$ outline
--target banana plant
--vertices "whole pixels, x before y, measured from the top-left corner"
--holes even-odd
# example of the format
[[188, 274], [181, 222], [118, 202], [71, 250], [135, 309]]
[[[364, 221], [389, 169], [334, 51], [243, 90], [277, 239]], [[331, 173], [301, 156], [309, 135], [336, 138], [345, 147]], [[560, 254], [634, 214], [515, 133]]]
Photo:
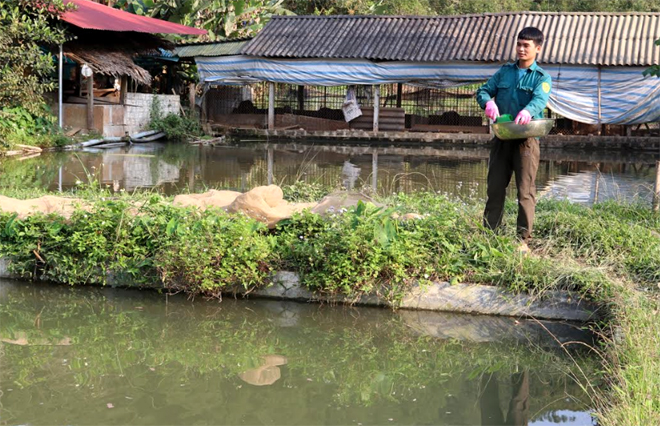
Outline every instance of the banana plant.
[[220, 0], [193, 0], [195, 4], [193, 7], [195, 19], [200, 27], [209, 31], [209, 38], [213, 40], [253, 36], [264, 26], [273, 15], [289, 15], [294, 14], [283, 6], [283, 0], [236, 0], [232, 1]]
[[159, 1], [149, 0], [119, 0], [115, 3], [115, 7], [140, 15], [148, 16], [205, 29], [209, 32], [206, 38], [211, 41], [232, 38], [248, 37], [256, 34], [268, 21], [272, 15], [289, 15], [294, 14], [283, 6], [283, 0], [163, 0]]

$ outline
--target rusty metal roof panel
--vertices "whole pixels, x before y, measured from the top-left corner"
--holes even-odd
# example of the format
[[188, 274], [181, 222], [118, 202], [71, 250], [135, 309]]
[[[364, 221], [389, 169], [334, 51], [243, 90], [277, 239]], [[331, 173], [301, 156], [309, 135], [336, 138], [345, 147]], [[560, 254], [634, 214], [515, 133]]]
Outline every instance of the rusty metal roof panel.
[[525, 26], [536, 26], [544, 32], [547, 42], [539, 58], [539, 62], [548, 63], [603, 65], [646, 66], [659, 62], [660, 48], [653, 43], [660, 38], [660, 13], [564, 13], [522, 12], [511, 13], [427, 17], [423, 16], [275, 16], [257, 36], [242, 48], [241, 54], [269, 57], [304, 58], [349, 58], [379, 61], [475, 61], [502, 62], [515, 60], [515, 36]]

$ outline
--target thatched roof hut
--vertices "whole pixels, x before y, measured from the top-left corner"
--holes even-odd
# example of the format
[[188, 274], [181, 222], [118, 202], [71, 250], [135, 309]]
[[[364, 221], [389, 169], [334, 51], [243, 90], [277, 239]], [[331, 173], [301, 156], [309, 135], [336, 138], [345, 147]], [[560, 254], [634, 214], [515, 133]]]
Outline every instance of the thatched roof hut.
[[69, 25], [69, 30], [75, 36], [74, 40], [67, 42], [63, 45], [63, 55], [80, 64], [86, 64], [91, 67], [93, 72], [116, 77], [128, 76], [140, 84], [149, 85], [152, 81], [148, 71], [134, 63], [133, 59], [139, 56], [157, 53], [159, 48], [172, 48], [171, 44], [155, 34], [169, 33], [175, 34], [204, 35], [206, 31], [148, 17], [136, 15], [87, 0], [66, 0], [65, 3], [74, 3], [76, 8], [63, 14], [61, 19]]
[[87, 64], [96, 73], [115, 77], [128, 76], [140, 84], [150, 86], [152, 78], [149, 72], [135, 63], [133, 58], [158, 53], [160, 48], [166, 49], [171, 47], [170, 43], [161, 38], [154, 35], [141, 33], [113, 33], [111, 38], [104, 31], [84, 30], [72, 30], [77, 38], [64, 44], [63, 52], [66, 57], [79, 64]]

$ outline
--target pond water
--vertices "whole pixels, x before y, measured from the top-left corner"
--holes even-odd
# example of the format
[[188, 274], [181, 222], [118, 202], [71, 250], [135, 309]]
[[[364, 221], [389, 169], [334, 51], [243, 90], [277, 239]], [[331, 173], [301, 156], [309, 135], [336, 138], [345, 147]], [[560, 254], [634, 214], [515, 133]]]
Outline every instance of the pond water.
[[0, 424], [235, 424], [297, 424], [578, 425], [595, 425], [588, 411], [591, 401], [571, 376], [596, 382], [597, 361], [572, 352], [577, 364], [557, 345], [574, 340], [589, 341], [590, 335], [569, 324], [535, 322], [505, 318], [318, 305], [262, 300], [225, 300], [220, 303], [144, 291], [60, 286], [0, 280]]
[[[387, 147], [345, 146], [325, 144], [254, 144], [244, 143], [240, 146], [204, 147], [181, 144], [158, 144], [154, 143], [104, 150], [98, 149], [76, 152], [45, 153], [38, 157], [21, 161], [16, 159], [0, 161], [0, 189], [15, 186], [48, 188], [52, 190], [66, 189], [94, 178], [113, 190], [155, 189], [170, 194], [214, 188], [245, 191], [253, 187], [270, 183], [290, 184], [300, 180], [338, 188], [367, 189], [383, 193], [429, 190], [464, 196], [485, 198], [488, 151], [486, 147]], [[626, 200], [637, 198], [651, 200], [655, 175], [655, 158], [654, 154], [599, 151], [595, 152], [544, 150], [536, 182], [541, 196], [559, 197], [588, 204], [609, 199]], [[509, 186], [510, 193], [515, 196], [515, 183]]]

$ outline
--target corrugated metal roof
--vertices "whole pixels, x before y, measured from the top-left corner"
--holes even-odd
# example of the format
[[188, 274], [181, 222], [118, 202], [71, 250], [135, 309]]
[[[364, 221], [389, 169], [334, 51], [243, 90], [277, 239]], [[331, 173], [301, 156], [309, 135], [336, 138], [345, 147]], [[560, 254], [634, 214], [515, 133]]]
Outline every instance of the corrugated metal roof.
[[515, 60], [515, 45], [517, 33], [526, 26], [536, 26], [546, 35], [546, 44], [539, 57], [539, 62], [594, 65], [624, 65], [645, 66], [660, 63], [660, 48], [653, 43], [660, 38], [660, 13], [565, 13], [521, 12], [512, 13], [427, 17], [407, 16], [274, 16], [260, 33], [242, 49], [241, 54], [269, 57], [308, 58], [350, 58], [376, 60], [419, 61], [476, 61], [503, 62]]
[[200, 56], [208, 56], [206, 57], [221, 56], [238, 55], [241, 50], [250, 39], [244, 39], [240, 40], [236, 40], [210, 43], [199, 43], [176, 46], [172, 53], [181, 58], [188, 58]]
[[80, 28], [97, 30], [116, 31], [126, 32], [130, 31], [155, 34], [155, 33], [202, 35], [207, 34], [206, 30], [194, 28], [154, 18], [137, 15], [87, 0], [66, 0], [64, 4], [73, 3], [78, 7], [74, 10], [65, 12], [60, 18], [66, 22]]

